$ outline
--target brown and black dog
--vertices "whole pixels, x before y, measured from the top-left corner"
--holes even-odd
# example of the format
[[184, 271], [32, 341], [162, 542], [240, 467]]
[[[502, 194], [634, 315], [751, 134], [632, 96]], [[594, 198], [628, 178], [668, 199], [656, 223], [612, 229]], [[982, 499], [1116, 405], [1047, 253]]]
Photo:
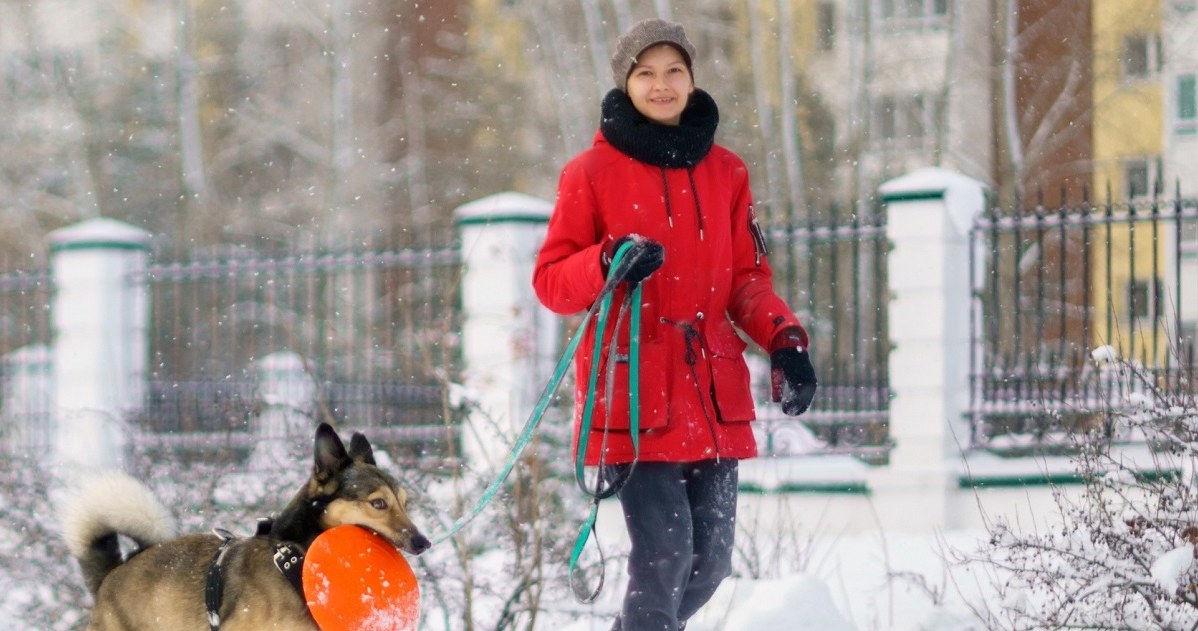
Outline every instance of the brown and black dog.
[[[169, 513], [142, 483], [124, 474], [108, 474], [86, 485], [65, 508], [63, 525], [66, 542], [79, 563], [89, 590], [96, 597], [88, 631], [132, 631], [137, 630], [208, 631], [317, 630], [301, 594], [274, 562], [281, 543], [303, 552], [322, 531], [349, 523], [370, 528], [407, 553], [419, 554], [431, 546], [406, 513], [407, 496], [393, 477], [376, 466], [372, 448], [364, 436], [354, 433], [348, 451], [333, 428], [323, 423], [315, 430], [313, 474], [263, 535], [227, 541], [214, 534], [194, 534], [175, 538]], [[219, 609], [209, 614], [212, 593], [211, 568], [219, 553]], [[127, 560], [122, 558], [118, 534], [134, 541], [136, 549]]]

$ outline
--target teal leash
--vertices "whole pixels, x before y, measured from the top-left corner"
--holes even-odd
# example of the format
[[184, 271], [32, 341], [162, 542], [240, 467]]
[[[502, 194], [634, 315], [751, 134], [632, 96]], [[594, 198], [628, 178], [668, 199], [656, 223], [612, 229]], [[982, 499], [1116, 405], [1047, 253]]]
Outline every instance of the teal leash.
[[[641, 309], [629, 309], [630, 304], [640, 305], [642, 301], [642, 286], [638, 283], [624, 298], [610, 341], [608, 369], [614, 374], [617, 340], [624, 313], [630, 310], [629, 335], [629, 431], [634, 453], [632, 463], [616, 480], [610, 481], [606, 490], [602, 488], [603, 471], [602, 456], [604, 449], [600, 448], [600, 459], [594, 493], [587, 489], [584, 480], [585, 456], [593, 423], [598, 367], [603, 335], [611, 302], [611, 295], [606, 296], [599, 311], [586, 401], [580, 426], [575, 465], [575, 478], [581, 490], [591, 497], [591, 510], [579, 530], [569, 561], [568, 578], [574, 598], [583, 604], [592, 602], [602, 590], [604, 583], [604, 556], [596, 536], [596, 547], [600, 556], [600, 570], [598, 583], [594, 589], [588, 592], [580, 588], [577, 582], [580, 574], [578, 564], [587, 544], [595, 530], [601, 500], [612, 496], [623, 486], [639, 459], [639, 385]], [[608, 380], [606, 391], [609, 398], [612, 391], [614, 378]], [[604, 447], [608, 431], [604, 429]]]
[[[472, 508], [461, 516], [444, 532], [433, 538], [434, 545], [453, 537], [478, 516], [495, 497], [530, 442], [570, 364], [591, 320], [598, 312], [602, 316], [596, 322], [596, 348], [592, 362], [592, 372], [587, 396], [588, 408], [592, 408], [595, 394], [595, 366], [601, 346], [602, 332], [606, 326], [606, 310], [610, 308], [611, 299], [615, 289], [635, 259], [625, 259], [626, 253], [633, 245], [628, 242], [615, 253], [609, 266], [609, 274], [597, 300], [587, 312], [556, 366], [550, 381], [526, 422], [500, 472], [488, 486]], [[636, 345], [630, 349], [630, 363], [633, 356], [639, 358], [639, 309], [633, 311], [633, 316]], [[575, 545], [576, 551], [571, 560], [571, 576], [573, 576], [576, 561], [586, 543], [585, 539]], [[589, 531], [584, 524], [584, 532], [593, 532], [599, 500], [595, 500], [591, 516], [588, 520]], [[579, 464], [585, 451], [586, 433], [580, 431]], [[640, 300], [640, 284], [632, 291], [638, 304]], [[637, 402], [636, 388], [632, 387], [632, 401]], [[630, 381], [633, 385], [638, 382], [631, 371]], [[638, 448], [638, 438], [633, 433], [634, 448]], [[580, 463], [576, 468], [576, 476], [580, 476], [582, 469]], [[630, 365], [631, 370], [638, 371], [638, 362]], [[589, 433], [589, 416], [584, 429]], [[632, 416], [634, 424], [638, 417]]]

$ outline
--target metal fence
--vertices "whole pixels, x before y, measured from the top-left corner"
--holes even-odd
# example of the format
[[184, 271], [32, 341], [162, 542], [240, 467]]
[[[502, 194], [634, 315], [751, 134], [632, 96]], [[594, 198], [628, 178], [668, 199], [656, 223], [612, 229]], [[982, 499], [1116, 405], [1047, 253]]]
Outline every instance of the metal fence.
[[[186, 256], [155, 253], [147, 270], [128, 282], [148, 284], [151, 299], [149, 323], [150, 370], [146, 406], [134, 421], [139, 448], [151, 455], [167, 448], [202, 456], [214, 449], [248, 451], [263, 432], [289, 431], [286, 418], [334, 420], [343, 426], [368, 429], [375, 442], [389, 442], [400, 455], [457, 453], [448, 425], [456, 423], [443, 386], [458, 377], [460, 329], [457, 249], [370, 248], [364, 251], [261, 253], [234, 247], [223, 252]], [[856, 454], [879, 462], [888, 453], [888, 404], [884, 212], [877, 206], [860, 213], [831, 209], [819, 219], [767, 230], [778, 287], [819, 341], [816, 353], [821, 377], [821, 395], [803, 419], [807, 431], [796, 444], [792, 422], [763, 419], [766, 453], [809, 451]], [[44, 381], [4, 379], [4, 383], [42, 383], [40, 391], [4, 392], [6, 445], [19, 433], [44, 446], [51, 437], [30, 434], [50, 428], [49, 354], [51, 278], [43, 270], [0, 275], [0, 351], [14, 363], [5, 370], [43, 370]], [[24, 415], [19, 431], [12, 428], [18, 405]], [[10, 353], [27, 346], [24, 358]]]
[[353, 429], [368, 429], [373, 442], [389, 445], [397, 456], [456, 454], [446, 385], [457, 377], [459, 350], [459, 257], [457, 249], [377, 249], [367, 251], [295, 252], [270, 257], [242, 251], [151, 265], [137, 282], [149, 283], [151, 297], [149, 394], [146, 409], [137, 421], [144, 448], [201, 448], [212, 442], [246, 448], [263, 434], [286, 433], [297, 424], [306, 435], [314, 419], [328, 420]]
[[[144, 450], [249, 450], [257, 437], [322, 418], [363, 430], [402, 457], [454, 455], [458, 412], [449, 405], [447, 385], [459, 378], [460, 264], [458, 249], [368, 248], [360, 251], [294, 252], [268, 256], [240, 249], [155, 263], [131, 281], [150, 286], [150, 372], [146, 408], [133, 422]], [[1136, 439], [1122, 435], [1108, 412], [1132, 409], [1146, 397], [1192, 394], [1198, 326], [1198, 201], [1150, 198], [1009, 210], [992, 209], [977, 220], [970, 234], [973, 277], [970, 420], [973, 447], [1014, 454], [1068, 447], [1078, 431], [1098, 432], [1115, 441]], [[801, 222], [775, 222], [767, 231], [776, 285], [810, 330], [821, 383], [819, 396], [799, 425], [765, 415], [760, 426], [765, 454], [845, 453], [883, 464], [889, 455], [888, 299], [886, 217], [879, 205], [827, 210]], [[52, 281], [47, 271], [0, 271], [0, 416], [0, 442], [8, 452], [49, 443]]]
[[1194, 200], [1150, 198], [1111, 201], [1090, 203], [1089, 199], [1049, 210], [1041, 204], [1004, 213], [995, 208], [977, 222], [971, 234], [975, 297], [973, 321], [974, 352], [970, 417], [974, 446], [1008, 453], [1041, 452], [1071, 447], [1078, 432], [1097, 432], [1113, 441], [1135, 439], [1121, 434], [1111, 415], [1143, 405], [1146, 397], [1183, 395], [1191, 391], [1198, 313], [1198, 205]]
[[[890, 450], [889, 425], [889, 377], [887, 367], [889, 344], [887, 309], [889, 293], [885, 259], [889, 248], [885, 233], [885, 210], [879, 205], [859, 205], [855, 207], [833, 207], [822, 213], [812, 213], [803, 223], [789, 222], [766, 230], [777, 289], [790, 306], [797, 311], [812, 337], [812, 353], [820, 380], [819, 393], [811, 409], [799, 419], [817, 442], [816, 450], [821, 453], [849, 453], [873, 462], [884, 462]], [[794, 438], [775, 439], [776, 431], [785, 431], [790, 421], [775, 424], [765, 418], [766, 453], [795, 453]]]
[[28, 454], [49, 444], [51, 425], [48, 420], [52, 403], [50, 350], [51, 330], [49, 307], [52, 288], [49, 272], [45, 269], [21, 270], [12, 261], [4, 261], [0, 266], [0, 371], [0, 442], [0, 453]]

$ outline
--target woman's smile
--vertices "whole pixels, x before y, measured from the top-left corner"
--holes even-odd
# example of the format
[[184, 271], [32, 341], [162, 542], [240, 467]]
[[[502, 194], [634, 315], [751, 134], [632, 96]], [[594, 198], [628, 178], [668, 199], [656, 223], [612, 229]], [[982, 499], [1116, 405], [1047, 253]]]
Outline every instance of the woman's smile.
[[668, 44], [660, 44], [647, 49], [640, 54], [626, 82], [626, 91], [635, 107], [642, 115], [657, 123], [668, 125], [677, 125], [694, 89], [693, 81], [688, 67], [681, 53], [674, 47]]

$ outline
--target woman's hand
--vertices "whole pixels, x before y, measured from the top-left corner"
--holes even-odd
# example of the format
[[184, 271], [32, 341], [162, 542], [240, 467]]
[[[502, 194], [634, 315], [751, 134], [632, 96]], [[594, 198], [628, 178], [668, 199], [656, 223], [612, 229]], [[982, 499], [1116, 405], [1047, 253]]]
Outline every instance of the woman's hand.
[[786, 415], [797, 416], [806, 411], [812, 402], [817, 388], [817, 379], [809, 354], [804, 346], [806, 336], [801, 329], [790, 327], [779, 332], [775, 337], [770, 347], [772, 395], [773, 402], [781, 402], [783, 411]]
[[614, 256], [625, 243], [632, 242], [632, 247], [625, 252], [624, 256], [621, 260], [622, 280], [630, 284], [640, 283], [660, 267], [664, 262], [665, 251], [661, 244], [651, 239], [634, 234], [624, 236], [606, 243], [602, 252], [601, 260], [605, 275]]

